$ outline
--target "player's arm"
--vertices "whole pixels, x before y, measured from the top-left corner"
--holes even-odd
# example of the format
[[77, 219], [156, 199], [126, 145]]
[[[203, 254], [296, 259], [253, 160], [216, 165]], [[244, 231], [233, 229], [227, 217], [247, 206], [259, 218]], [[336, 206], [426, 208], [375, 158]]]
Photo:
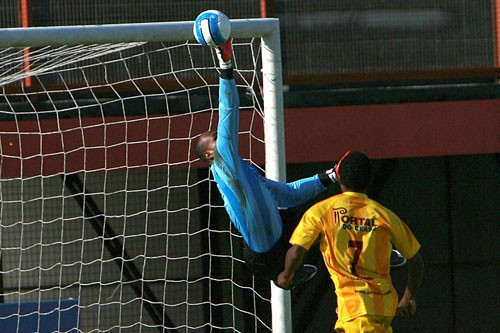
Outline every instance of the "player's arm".
[[416, 296], [423, 279], [424, 269], [424, 263], [421, 255], [417, 252], [412, 258], [408, 259], [408, 283], [403, 296], [400, 301], [398, 307], [397, 311], [397, 315], [406, 317], [413, 316], [416, 312]]
[[319, 221], [323, 215], [324, 211], [328, 209], [328, 206], [318, 203], [308, 209], [295, 229], [290, 239], [291, 246], [287, 252], [285, 258], [284, 269], [278, 276], [276, 283], [279, 287], [286, 289], [289, 287], [293, 280], [295, 272], [302, 264], [304, 256], [318, 237], [321, 232], [321, 229]]
[[[216, 144], [218, 153], [225, 162], [228, 168], [235, 168], [237, 164], [237, 159], [239, 159], [238, 150], [239, 113], [239, 98], [233, 74], [232, 57], [232, 41], [230, 38], [227, 42], [216, 49], [216, 53], [219, 60], [220, 71], [219, 90], [219, 118], [217, 130], [217, 142]], [[232, 173], [236, 174], [236, 170], [227, 170]]]
[[278, 276], [276, 283], [277, 286], [285, 289], [289, 288], [293, 280], [295, 272], [302, 264], [304, 256], [308, 250], [298, 245], [294, 245], [289, 248], [285, 257], [285, 262], [284, 269]]
[[322, 192], [326, 190], [326, 187], [322, 185], [317, 175], [310, 177], [301, 179], [291, 183], [284, 183], [275, 181], [262, 177], [262, 180], [270, 191], [278, 207], [283, 208], [288, 208], [297, 206], [306, 202], [312, 199]]
[[314, 198], [319, 194], [327, 189], [328, 186], [337, 182], [336, 178], [332, 176], [334, 174], [331, 169], [313, 176], [300, 179], [292, 182], [286, 183], [278, 182], [263, 178], [263, 180], [266, 184], [267, 188], [269, 188], [278, 207], [283, 208], [289, 208], [297, 206], [306, 202]]

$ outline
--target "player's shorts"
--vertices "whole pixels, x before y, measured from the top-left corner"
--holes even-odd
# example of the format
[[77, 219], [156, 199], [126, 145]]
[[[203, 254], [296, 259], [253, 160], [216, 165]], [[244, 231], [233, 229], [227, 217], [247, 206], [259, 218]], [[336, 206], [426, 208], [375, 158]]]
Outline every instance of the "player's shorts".
[[387, 316], [378, 316], [365, 315], [356, 318], [350, 321], [346, 321], [342, 322], [337, 321], [335, 325], [335, 332], [338, 333], [393, 333], [392, 329], [391, 324], [393, 317]]
[[244, 242], [243, 253], [243, 257], [247, 266], [255, 277], [268, 280], [276, 280], [279, 274], [283, 271], [284, 267], [285, 256], [290, 244], [282, 236], [273, 248], [269, 251], [265, 253], [258, 253], [254, 251]]

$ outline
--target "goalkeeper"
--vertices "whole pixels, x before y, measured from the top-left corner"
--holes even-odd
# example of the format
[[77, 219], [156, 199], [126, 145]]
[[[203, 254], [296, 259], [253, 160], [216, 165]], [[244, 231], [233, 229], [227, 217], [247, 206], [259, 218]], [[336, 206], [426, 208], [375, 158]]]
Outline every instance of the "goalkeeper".
[[[315, 197], [326, 189], [328, 185], [336, 181], [333, 169], [326, 171], [314, 176], [289, 183], [281, 183], [263, 177], [257, 169], [244, 161], [238, 154], [239, 108], [239, 98], [233, 74], [232, 59], [232, 43], [230, 39], [216, 50], [220, 66], [219, 117], [217, 131], [210, 131], [202, 133], [195, 147], [196, 152], [200, 159], [208, 164], [223, 199], [225, 208], [231, 220], [244, 239], [244, 260], [256, 277], [275, 280], [283, 268], [283, 260], [289, 246], [287, 241], [282, 239], [283, 227], [279, 209], [297, 206]], [[313, 277], [318, 269], [312, 265], [301, 265], [293, 281], [289, 287], [291, 289]]]
[[[311, 200], [333, 183], [337, 183], [336, 176], [333, 168], [316, 175], [289, 183], [281, 183], [263, 177], [256, 168], [243, 161], [238, 152], [239, 102], [239, 98], [233, 74], [232, 59], [232, 45], [230, 39], [216, 50], [220, 67], [219, 118], [217, 131], [209, 131], [202, 133], [195, 147], [198, 157], [209, 165], [224, 202], [225, 208], [232, 222], [242, 235], [244, 240], [244, 258], [251, 271], [258, 277], [275, 280], [283, 267], [283, 259], [289, 246], [288, 241], [282, 239], [283, 229], [279, 207], [284, 209], [297, 206]], [[296, 273], [290, 288], [293, 288], [313, 277], [317, 270], [313, 265], [302, 265]], [[397, 250], [391, 252], [391, 267], [403, 266], [407, 261]]]

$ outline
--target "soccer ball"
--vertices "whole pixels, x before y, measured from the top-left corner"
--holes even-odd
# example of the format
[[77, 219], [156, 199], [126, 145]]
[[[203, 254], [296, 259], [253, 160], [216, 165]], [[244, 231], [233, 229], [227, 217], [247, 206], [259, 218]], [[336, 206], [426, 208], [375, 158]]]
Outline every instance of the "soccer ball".
[[229, 37], [231, 32], [231, 27], [229, 18], [223, 13], [217, 10], [207, 10], [198, 15], [194, 23], [193, 32], [196, 39], [200, 44], [212, 47], [216, 47], [225, 43]]

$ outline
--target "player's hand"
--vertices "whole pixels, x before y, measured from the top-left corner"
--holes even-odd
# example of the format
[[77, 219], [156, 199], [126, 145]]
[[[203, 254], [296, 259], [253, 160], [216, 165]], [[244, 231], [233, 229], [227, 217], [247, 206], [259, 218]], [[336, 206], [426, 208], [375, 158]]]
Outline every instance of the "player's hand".
[[278, 276], [277, 281], [276, 279], [275, 284], [279, 287], [283, 289], [289, 289], [291, 284], [293, 280], [293, 275], [289, 276], [286, 276], [285, 272], [281, 272]]
[[232, 38], [229, 38], [225, 43], [216, 48], [215, 49], [219, 63], [220, 67], [224, 69], [232, 67], [232, 57], [233, 53], [232, 46]]
[[416, 312], [417, 306], [416, 300], [414, 299], [410, 299], [409, 294], [407, 289], [405, 293], [401, 299], [398, 306], [396, 314], [397, 316], [408, 317], [414, 316]]

